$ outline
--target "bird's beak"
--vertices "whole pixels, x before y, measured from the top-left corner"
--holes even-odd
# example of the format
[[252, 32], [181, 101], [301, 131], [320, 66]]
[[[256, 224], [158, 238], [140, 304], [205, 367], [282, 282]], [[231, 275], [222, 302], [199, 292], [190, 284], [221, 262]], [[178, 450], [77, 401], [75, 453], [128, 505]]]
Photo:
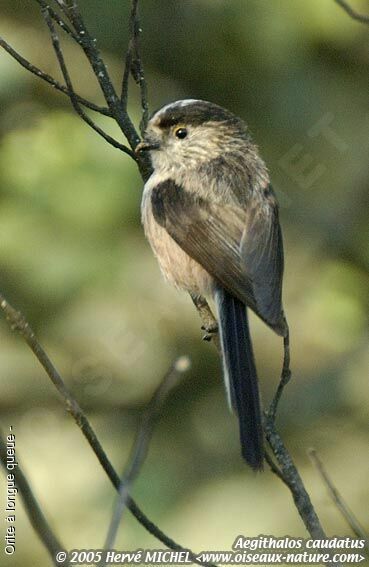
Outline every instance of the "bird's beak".
[[157, 143], [146, 141], [144, 140], [137, 145], [135, 149], [135, 153], [136, 155], [140, 155], [141, 153], [153, 150], [159, 149], [160, 145]]

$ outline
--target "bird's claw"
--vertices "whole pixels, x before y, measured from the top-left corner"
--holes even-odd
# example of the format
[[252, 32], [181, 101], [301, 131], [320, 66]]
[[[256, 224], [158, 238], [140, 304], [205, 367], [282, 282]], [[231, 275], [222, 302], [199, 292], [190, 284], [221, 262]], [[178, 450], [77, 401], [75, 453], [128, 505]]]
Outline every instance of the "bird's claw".
[[216, 322], [209, 325], [202, 325], [200, 329], [206, 331], [207, 334], [214, 334], [218, 332], [219, 328], [217, 323]]
[[205, 335], [201, 339], [208, 342], [212, 340], [213, 335], [217, 334], [219, 329], [218, 324], [216, 323], [214, 323], [207, 326], [204, 325], [202, 326], [201, 327], [202, 330], [206, 331]]

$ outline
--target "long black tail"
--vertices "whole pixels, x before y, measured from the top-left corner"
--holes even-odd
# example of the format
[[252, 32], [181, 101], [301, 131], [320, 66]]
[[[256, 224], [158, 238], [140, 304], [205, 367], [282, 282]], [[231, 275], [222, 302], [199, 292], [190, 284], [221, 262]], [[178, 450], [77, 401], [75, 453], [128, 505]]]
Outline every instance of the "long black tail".
[[257, 376], [245, 305], [222, 288], [216, 289], [215, 298], [217, 303], [221, 343], [223, 358], [224, 377], [230, 403], [238, 414], [242, 455], [247, 463], [255, 470], [261, 470], [263, 466], [263, 435], [259, 393]]

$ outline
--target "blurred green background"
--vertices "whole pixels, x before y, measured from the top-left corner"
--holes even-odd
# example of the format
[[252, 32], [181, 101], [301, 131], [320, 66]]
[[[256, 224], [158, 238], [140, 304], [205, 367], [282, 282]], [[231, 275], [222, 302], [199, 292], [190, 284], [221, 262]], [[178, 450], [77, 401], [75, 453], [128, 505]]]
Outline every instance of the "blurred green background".
[[[193, 366], [165, 405], [134, 494], [146, 514], [174, 539], [193, 550], [230, 549], [237, 534], [307, 535], [287, 490], [269, 471], [255, 477], [241, 462], [236, 421], [228, 412], [216, 350], [201, 341], [200, 323], [188, 297], [166, 286], [140, 227], [139, 211], [142, 183], [133, 161], [105, 143], [73, 114], [68, 99], [26, 72], [3, 51], [0, 57], [0, 248], [1, 292], [23, 311], [87, 414], [118, 472], [122, 470], [146, 402], [175, 357], [188, 353]], [[362, 523], [369, 529], [368, 328], [368, 271], [369, 107], [368, 102], [369, 28], [352, 21], [332, 0], [142, 0], [142, 53], [149, 87], [151, 110], [179, 97], [203, 98], [219, 103], [246, 119], [269, 167], [280, 203], [286, 254], [284, 301], [291, 328], [293, 378], [280, 405], [279, 427], [298, 466], [328, 535], [350, 535], [350, 531], [331, 502], [306, 450], [316, 448], [336, 485]], [[20, 338], [11, 334], [2, 317], [0, 324], [0, 424], [5, 433], [12, 424], [16, 435], [17, 454], [51, 523], [67, 549], [102, 547], [115, 496], [103, 472], [39, 365]], [[52, 75], [61, 77], [35, 1], [1, 0], [0, 34], [25, 56]], [[87, 0], [79, 2], [118, 86], [126, 47], [129, 2]], [[282, 354], [281, 341], [253, 316], [252, 329], [264, 402], [268, 404], [278, 381]], [[31, 529], [18, 496], [16, 522], [16, 555], [5, 558], [5, 565], [50, 565], [50, 560]], [[66, 41], [65, 52], [78, 93], [102, 103], [95, 80], [75, 47]], [[127, 513], [119, 533], [116, 549], [162, 547]], [[138, 92], [134, 84], [130, 92], [130, 113], [139, 124]], [[368, 1], [351, 0], [358, 9], [369, 12]], [[120, 132], [99, 118], [97, 122], [118, 137]]]

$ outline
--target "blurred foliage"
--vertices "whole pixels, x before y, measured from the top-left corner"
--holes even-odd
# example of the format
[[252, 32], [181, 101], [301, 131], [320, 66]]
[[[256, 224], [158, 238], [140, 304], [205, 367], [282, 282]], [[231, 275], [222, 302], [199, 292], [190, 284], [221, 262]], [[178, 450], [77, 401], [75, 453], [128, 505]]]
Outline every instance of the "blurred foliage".
[[[140, 227], [139, 208], [142, 183], [132, 161], [109, 146], [74, 115], [66, 98], [28, 74], [2, 52], [0, 59], [0, 251], [1, 291], [25, 314], [90, 418], [118, 471], [123, 467], [143, 408], [156, 384], [176, 356], [186, 352], [193, 360], [192, 370], [165, 406], [146, 463], [133, 492], [146, 513], [181, 544], [196, 549], [229, 549], [237, 534], [306, 535], [287, 491], [269, 472], [254, 477], [240, 460], [236, 422], [227, 411], [216, 353], [200, 340], [199, 320], [188, 298], [165, 285]], [[245, 117], [269, 166], [280, 202], [286, 253], [285, 304], [291, 326], [293, 377], [281, 405], [279, 423], [329, 535], [351, 533], [333, 506], [305, 451], [315, 446], [341, 493], [365, 525], [369, 501], [368, 409], [368, 193], [369, 185], [368, 28], [351, 21], [331, 0], [185, 0], [147, 0], [142, 3], [142, 47], [152, 109], [174, 99], [188, 97], [210, 99]], [[65, 413], [54, 391], [26, 346], [0, 321], [0, 403], [2, 428], [15, 427], [18, 455], [53, 526], [68, 549], [100, 547], [104, 540], [113, 501], [112, 489], [80, 433]], [[17, 0], [2, 0], [0, 32], [22, 54], [53, 75], [60, 76], [36, 3]], [[81, 5], [118, 85], [126, 43], [129, 2], [81, 0]], [[281, 341], [253, 317], [253, 334], [264, 399], [267, 404], [277, 383], [281, 359]], [[34, 536], [17, 499], [17, 552], [6, 565], [50, 565], [45, 552]], [[83, 57], [67, 41], [66, 54], [79, 93], [103, 102]], [[128, 514], [123, 521], [117, 548], [158, 546]], [[139, 122], [137, 92], [132, 84], [130, 113]], [[356, 0], [357, 8], [368, 12], [369, 2]], [[99, 123], [119, 137], [119, 133], [99, 119]]]

